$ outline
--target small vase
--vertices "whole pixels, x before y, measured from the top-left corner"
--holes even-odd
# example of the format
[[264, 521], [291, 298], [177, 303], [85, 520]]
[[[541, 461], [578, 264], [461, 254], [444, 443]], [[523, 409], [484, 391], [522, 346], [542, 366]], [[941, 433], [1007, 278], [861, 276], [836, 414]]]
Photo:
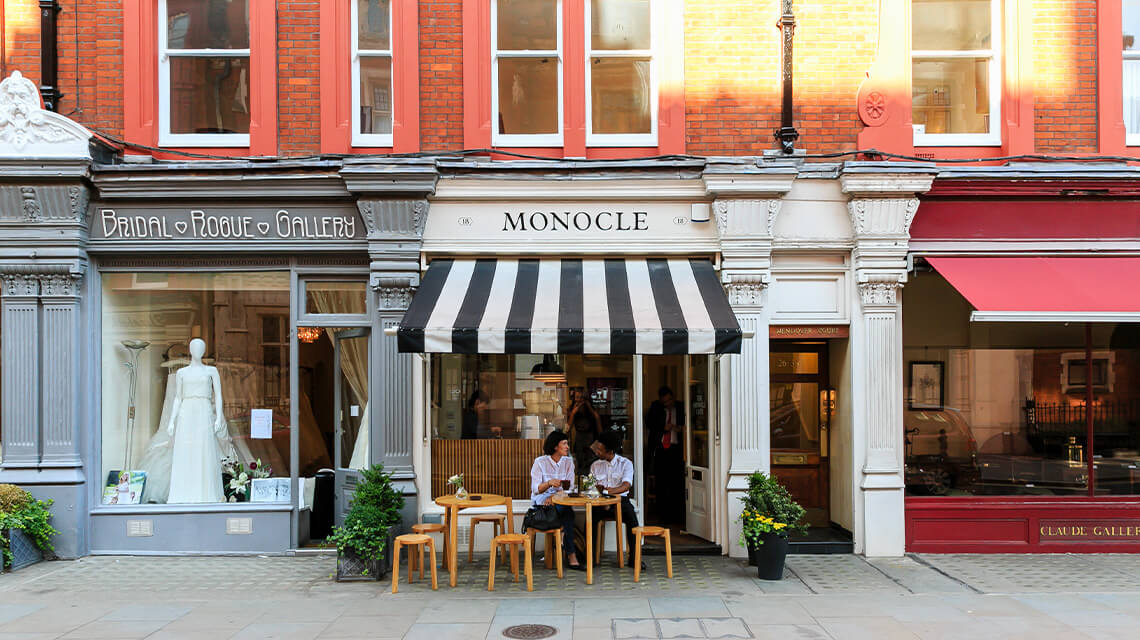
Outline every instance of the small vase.
[[466, 489], [462, 485], [458, 487], [455, 496], [457, 499], [464, 500], [468, 498], [468, 493]]

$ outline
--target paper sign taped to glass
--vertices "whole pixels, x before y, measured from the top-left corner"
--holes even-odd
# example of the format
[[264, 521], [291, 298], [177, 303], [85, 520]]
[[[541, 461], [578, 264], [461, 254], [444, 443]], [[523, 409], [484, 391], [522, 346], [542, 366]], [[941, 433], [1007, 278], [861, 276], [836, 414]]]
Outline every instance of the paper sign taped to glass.
[[290, 478], [254, 478], [251, 482], [250, 502], [291, 502]]

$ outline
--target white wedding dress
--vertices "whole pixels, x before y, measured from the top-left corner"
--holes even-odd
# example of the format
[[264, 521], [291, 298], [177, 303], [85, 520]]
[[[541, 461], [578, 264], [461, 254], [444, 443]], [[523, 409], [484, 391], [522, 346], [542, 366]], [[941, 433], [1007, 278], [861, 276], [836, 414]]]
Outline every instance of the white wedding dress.
[[225, 501], [222, 483], [221, 454], [215, 435], [215, 401], [213, 397], [213, 383], [207, 367], [186, 367], [177, 373], [181, 378], [181, 401], [175, 423], [168, 503], [208, 503]]

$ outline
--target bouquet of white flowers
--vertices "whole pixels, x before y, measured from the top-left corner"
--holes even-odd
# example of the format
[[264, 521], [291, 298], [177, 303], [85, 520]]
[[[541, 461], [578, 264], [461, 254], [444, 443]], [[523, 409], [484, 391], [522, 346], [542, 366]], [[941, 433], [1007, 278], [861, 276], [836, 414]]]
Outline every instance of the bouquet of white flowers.
[[447, 482], [448, 484], [456, 487], [456, 497], [460, 499], [465, 499], [468, 495], [466, 490], [464, 487], [464, 481], [463, 474], [459, 473], [448, 478]]

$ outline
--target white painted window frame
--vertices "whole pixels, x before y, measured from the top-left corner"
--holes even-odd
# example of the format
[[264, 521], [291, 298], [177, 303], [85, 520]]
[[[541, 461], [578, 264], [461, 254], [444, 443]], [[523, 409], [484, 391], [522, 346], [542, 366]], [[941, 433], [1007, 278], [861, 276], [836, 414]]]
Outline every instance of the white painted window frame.
[[[1140, 61], [1140, 50], [1134, 50], [1122, 49], [1122, 103], [1125, 108], [1123, 113], [1127, 113], [1126, 106], [1130, 96], [1125, 94], [1123, 90], [1123, 74], [1126, 73], [1124, 66], [1131, 60]], [[1140, 145], [1140, 130], [1134, 131], [1127, 131], [1128, 121], [1125, 119], [1126, 135], [1126, 146], [1136, 146]], [[1123, 12], [1124, 1], [1122, 2], [1121, 7]], [[1122, 17], [1122, 24], [1123, 22], [1123, 14]]]
[[1001, 0], [990, 0], [991, 8], [991, 48], [959, 51], [949, 50], [917, 50], [912, 47], [911, 60], [911, 70], [916, 59], [940, 58], [972, 58], [988, 57], [990, 61], [989, 68], [990, 106], [989, 133], [958, 133], [932, 134], [920, 133], [915, 129], [913, 142], [915, 147], [960, 146], [1001, 146], [1001, 100], [1003, 91], [1002, 78], [1002, 24]]
[[391, 71], [390, 99], [392, 111], [392, 131], [395, 127], [396, 93], [395, 71], [392, 44], [395, 37], [392, 16], [395, 2], [389, 3], [388, 19], [389, 23], [389, 49], [359, 49], [358, 4], [355, 0], [349, 0], [351, 11], [350, 29], [351, 55], [351, 113], [352, 129], [351, 144], [355, 147], [393, 147], [393, 134], [366, 134], [361, 132], [360, 112], [361, 102], [361, 57], [388, 57]]
[[[499, 51], [497, 44], [497, 24], [498, 0], [491, 0], [491, 117], [492, 145], [498, 147], [560, 147], [564, 145], [564, 88], [563, 29], [562, 0], [556, 0], [556, 24], [557, 50], [511, 50]], [[498, 62], [500, 58], [554, 58], [557, 62], [558, 100], [557, 133], [547, 134], [499, 134], [499, 67]]]
[[[250, 134], [176, 134], [171, 132], [171, 119], [170, 114], [171, 104], [170, 57], [244, 57], [250, 60], [250, 76], [254, 73], [250, 49], [168, 49], [168, 23], [167, 0], [158, 0], [158, 89], [159, 145], [181, 147], [250, 147]], [[250, 98], [252, 115], [252, 91], [254, 84], [250, 77]], [[250, 38], [252, 43], [252, 24]]]
[[[654, 1], [650, 3], [651, 38], [649, 50], [592, 50], [592, 0], [584, 0], [584, 45], [585, 57], [586, 143], [588, 147], [656, 147], [658, 143], [658, 109], [659, 105], [660, 63], [659, 47], [663, 30], [663, 3]], [[651, 132], [644, 134], [597, 134], [593, 132], [592, 105], [592, 61], [593, 57], [604, 58], [650, 58], [650, 70]]]

